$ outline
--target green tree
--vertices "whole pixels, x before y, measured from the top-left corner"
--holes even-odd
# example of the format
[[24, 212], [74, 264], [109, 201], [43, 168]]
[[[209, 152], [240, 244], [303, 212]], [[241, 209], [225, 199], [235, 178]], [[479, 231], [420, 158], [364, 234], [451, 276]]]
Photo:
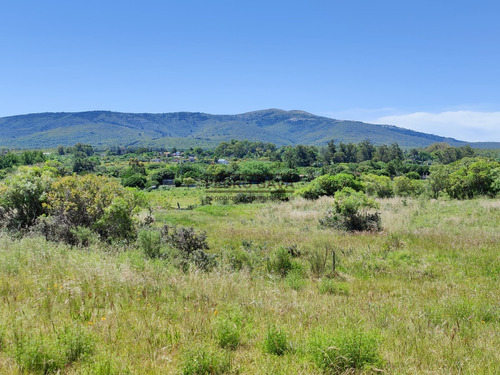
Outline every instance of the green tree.
[[0, 219], [8, 228], [17, 230], [29, 228], [35, 224], [38, 217], [46, 213], [46, 208], [44, 204], [47, 200], [47, 194], [53, 181], [57, 175], [57, 171], [53, 168], [45, 166], [46, 167], [20, 167], [18, 172], [8, 177], [0, 187]]

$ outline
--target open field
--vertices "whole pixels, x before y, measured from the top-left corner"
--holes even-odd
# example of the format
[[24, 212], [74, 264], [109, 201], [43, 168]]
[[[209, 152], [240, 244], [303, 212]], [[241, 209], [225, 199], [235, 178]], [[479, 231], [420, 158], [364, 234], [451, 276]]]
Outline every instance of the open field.
[[[37, 371], [30, 363], [40, 358], [57, 363], [64, 347], [79, 352], [60, 371], [65, 374], [144, 374], [197, 373], [193, 363], [211, 362], [207, 373], [254, 374], [320, 374], [324, 372], [317, 348], [331, 340], [341, 347], [354, 336], [353, 350], [374, 355], [366, 369], [339, 368], [329, 373], [438, 374], [500, 374], [500, 201], [491, 199], [461, 201], [395, 198], [379, 200], [384, 230], [380, 233], [348, 233], [319, 227], [318, 221], [332, 204], [331, 197], [310, 201], [298, 198], [282, 203], [198, 206], [191, 210], [168, 209], [178, 203], [183, 207], [199, 204], [202, 189], [181, 189], [149, 193], [156, 226], [175, 224], [206, 231], [211, 254], [215, 254], [218, 265], [208, 273], [192, 268], [184, 273], [166, 259], [147, 260], [135, 245], [124, 248], [96, 243], [85, 249], [47, 242], [36, 236], [16, 240], [5, 235], [0, 238], [0, 374], [17, 374], [21, 369]], [[268, 266], [280, 247], [297, 249], [293, 269], [283, 278]], [[268, 337], [284, 337], [283, 352], [270, 351]], [[331, 275], [332, 251], [336, 254], [337, 274]]]

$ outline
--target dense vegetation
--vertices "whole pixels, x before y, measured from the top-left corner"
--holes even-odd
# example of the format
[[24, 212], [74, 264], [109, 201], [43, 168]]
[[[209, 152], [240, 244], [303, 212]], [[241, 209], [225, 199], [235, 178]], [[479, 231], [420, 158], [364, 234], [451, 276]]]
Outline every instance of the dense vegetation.
[[[277, 108], [234, 115], [216, 115], [186, 112], [157, 114], [123, 113], [103, 111], [68, 113], [41, 113], [0, 118], [0, 144], [17, 148], [53, 148], [59, 145], [70, 146], [77, 142], [88, 143], [98, 147], [123, 146], [170, 147], [215, 147], [219, 142], [234, 139], [243, 139], [258, 140], [282, 145], [291, 144], [325, 145], [329, 139], [358, 143], [368, 137], [377, 145], [396, 142], [405, 147], [425, 147], [437, 142], [446, 142], [454, 146], [466, 145], [466, 142], [391, 126], [374, 125], [360, 122], [339, 120], [318, 116], [301, 111], [284, 111]], [[488, 143], [481, 142], [471, 144], [479, 148], [500, 148], [500, 143], [494, 142]]]
[[0, 191], [0, 373], [143, 374], [173, 373], [192, 374], [253, 373], [257, 374], [440, 373], [491, 374], [500, 372], [499, 246], [500, 242], [500, 163], [497, 154], [437, 143], [425, 149], [404, 150], [396, 144], [377, 146], [368, 141], [352, 144], [330, 142], [324, 147], [305, 146], [281, 147], [262, 142], [230, 141], [209, 150], [200, 148], [154, 151], [146, 148], [97, 150], [83, 143], [46, 152], [3, 152]]

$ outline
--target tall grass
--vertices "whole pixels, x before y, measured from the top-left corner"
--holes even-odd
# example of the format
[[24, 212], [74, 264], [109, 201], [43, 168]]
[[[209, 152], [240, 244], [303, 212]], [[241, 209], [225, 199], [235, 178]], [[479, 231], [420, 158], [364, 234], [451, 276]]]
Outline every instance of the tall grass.
[[[77, 374], [116, 374], [203, 373], [207, 367], [225, 373], [317, 374], [335, 368], [341, 371], [362, 373], [377, 369], [390, 373], [412, 374], [441, 373], [492, 374], [500, 372], [499, 245], [500, 207], [495, 200], [452, 201], [380, 199], [384, 233], [350, 234], [319, 227], [318, 222], [332, 200], [307, 201], [298, 199], [285, 203], [203, 207], [190, 211], [157, 209], [157, 225], [186, 223], [207, 232], [210, 253], [216, 257], [218, 266], [210, 272], [203, 272], [194, 267], [185, 273], [165, 257], [151, 258], [142, 253], [148, 248], [155, 252], [154, 241], [143, 244], [142, 249], [113, 247], [91, 241], [87, 249], [46, 242], [37, 236], [18, 240], [0, 235], [0, 373], [9, 375], [27, 372]], [[273, 355], [262, 349], [270, 327], [277, 327], [286, 333], [284, 343], [293, 343], [293, 349], [284, 355]], [[335, 248], [338, 274], [329, 276], [330, 257], [324, 269], [310, 261], [311, 254], [329, 254]], [[302, 256], [275, 263], [282, 266], [267, 268], [277, 252], [294, 245]], [[343, 364], [337, 359], [335, 367], [326, 366], [313, 354], [318, 347], [329, 353], [329, 358], [353, 358]], [[185, 364], [196, 359], [201, 367], [193, 368]], [[207, 354], [197, 359], [193, 348]], [[325, 336], [314, 339], [316, 332], [323, 332]]]

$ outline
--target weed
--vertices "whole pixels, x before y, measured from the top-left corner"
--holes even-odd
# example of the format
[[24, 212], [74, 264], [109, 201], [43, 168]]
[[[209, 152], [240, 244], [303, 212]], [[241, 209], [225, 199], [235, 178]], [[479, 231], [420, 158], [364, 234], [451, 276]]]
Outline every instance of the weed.
[[127, 367], [124, 363], [115, 358], [100, 358], [88, 363], [81, 370], [82, 375], [128, 375], [132, 373]]
[[267, 353], [276, 355], [280, 356], [290, 351], [292, 348], [288, 340], [286, 332], [282, 329], [274, 325], [268, 327], [264, 342], [264, 351]]
[[217, 352], [205, 346], [199, 346], [184, 353], [183, 358], [182, 374], [187, 375], [214, 375], [223, 374], [229, 371], [231, 367], [231, 361], [227, 354], [223, 353]]
[[314, 278], [319, 278], [324, 274], [326, 270], [326, 266], [328, 255], [328, 250], [326, 250], [324, 254], [320, 253], [319, 251], [315, 251], [311, 253], [307, 259], [310, 265], [310, 269], [312, 274]]
[[14, 356], [21, 370], [32, 372], [38, 374], [48, 374], [56, 372], [66, 366], [92, 354], [94, 346], [93, 338], [87, 333], [80, 328], [74, 327], [65, 327], [55, 338], [51, 335], [27, 336], [22, 336], [15, 333]]
[[304, 277], [302, 269], [294, 268], [287, 275], [285, 279], [286, 282], [289, 287], [294, 290], [298, 291], [302, 289], [306, 286], [307, 282], [307, 281]]
[[216, 336], [218, 343], [221, 348], [234, 350], [239, 346], [241, 338], [241, 328], [240, 324], [231, 319], [225, 318], [220, 318], [216, 323]]
[[26, 371], [31, 373], [44, 375], [53, 373], [61, 369], [66, 365], [65, 358], [55, 343], [41, 336], [39, 337], [25, 337], [21, 338], [19, 337], [15, 340], [14, 357], [21, 371]]
[[348, 295], [349, 293], [349, 288], [347, 284], [345, 283], [340, 283], [333, 279], [327, 278], [323, 278], [319, 284], [319, 290], [321, 294], [344, 295]]
[[93, 353], [94, 347], [94, 342], [92, 336], [80, 328], [74, 327], [65, 327], [63, 331], [57, 337], [58, 346], [64, 350], [65, 359], [67, 363], [75, 362]]
[[325, 373], [332, 374], [342, 373], [354, 369], [368, 369], [382, 365], [382, 359], [379, 353], [379, 340], [376, 334], [369, 332], [364, 332], [356, 330], [340, 332], [330, 336], [323, 333], [316, 336], [310, 344], [312, 357], [317, 366], [322, 369]]

